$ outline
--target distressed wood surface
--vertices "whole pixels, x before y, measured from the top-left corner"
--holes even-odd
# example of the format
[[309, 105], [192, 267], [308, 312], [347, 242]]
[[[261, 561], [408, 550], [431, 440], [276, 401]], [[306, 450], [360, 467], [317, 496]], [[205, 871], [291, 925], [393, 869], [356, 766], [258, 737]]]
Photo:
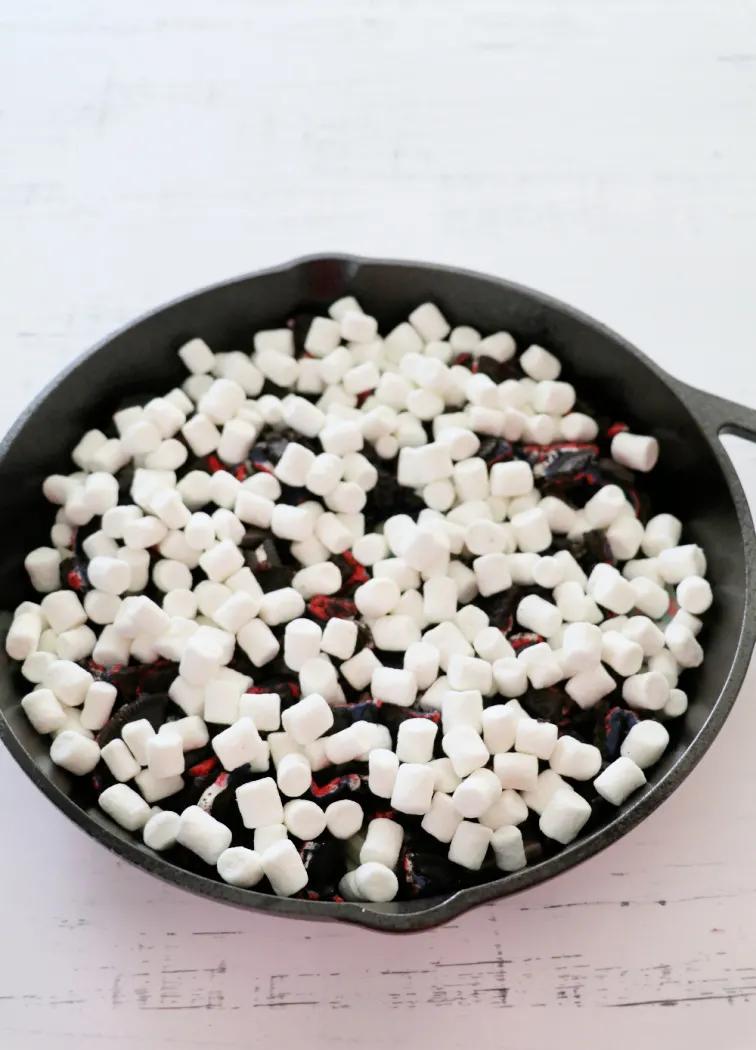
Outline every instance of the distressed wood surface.
[[[333, 249], [446, 261], [504, 274], [573, 302], [622, 332], [679, 377], [755, 406], [756, 264], [756, 8], [750, 0], [264, 0], [22, 0], [0, 0], [0, 349], [6, 373], [0, 387], [0, 424], [7, 427], [24, 402], [87, 345], [141, 311], [197, 286], [304, 252]], [[342, 927], [275, 921], [192, 898], [124, 865], [67, 823], [1, 752], [0, 1046], [14, 1050], [228, 1050], [271, 1045], [381, 1049], [390, 1044], [539, 1050], [556, 1039], [564, 1049], [597, 1047], [749, 1048], [756, 1019], [756, 849], [754, 845], [756, 685], [752, 674], [727, 726], [698, 769], [663, 808], [613, 848], [547, 886], [479, 910], [438, 931], [397, 939]], [[751, 496], [756, 495], [756, 452], [734, 441], [733, 457]]]

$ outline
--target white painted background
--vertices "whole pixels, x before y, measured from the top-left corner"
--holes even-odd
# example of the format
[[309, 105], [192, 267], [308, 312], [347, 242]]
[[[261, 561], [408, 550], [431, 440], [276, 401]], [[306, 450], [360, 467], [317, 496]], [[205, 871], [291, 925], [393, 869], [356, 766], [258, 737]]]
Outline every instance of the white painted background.
[[[165, 0], [0, 0], [0, 426], [8, 426], [22, 405], [71, 357], [137, 313], [194, 287], [309, 251], [339, 250], [442, 260], [509, 276], [573, 302], [621, 331], [677, 376], [756, 406], [756, 5], [750, 0]], [[751, 1050], [756, 1022], [756, 782], [751, 741], [756, 730], [754, 676], [702, 766], [662, 809], [617, 846], [548, 886], [469, 915], [441, 930], [398, 940], [345, 928], [276, 921], [194, 899], [121, 864], [67, 823], [0, 752], [0, 1046], [5, 1050], [241, 1050], [250, 1047], [381, 1050], [389, 1045], [495, 1050], [662, 1048]], [[735, 460], [751, 496], [756, 495], [756, 453], [744, 444]]]

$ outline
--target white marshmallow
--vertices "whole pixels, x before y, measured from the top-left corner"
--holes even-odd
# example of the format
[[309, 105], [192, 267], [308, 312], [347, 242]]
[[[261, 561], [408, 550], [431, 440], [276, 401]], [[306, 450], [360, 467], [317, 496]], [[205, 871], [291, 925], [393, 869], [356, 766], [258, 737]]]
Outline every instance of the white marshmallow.
[[331, 709], [325, 699], [316, 693], [306, 696], [282, 713], [282, 723], [284, 728], [298, 744], [303, 745], [311, 743], [327, 732], [333, 724], [334, 718]]
[[503, 696], [510, 698], [521, 696], [528, 690], [528, 680], [526, 666], [513, 657], [506, 657], [496, 661], [493, 665], [493, 676], [499, 693]]
[[371, 691], [374, 699], [400, 706], [411, 706], [416, 699], [418, 687], [414, 672], [387, 667], [378, 666], [373, 672], [371, 680]]
[[621, 805], [631, 793], [646, 783], [646, 779], [643, 772], [630, 757], [622, 756], [609, 765], [594, 782], [595, 789], [602, 797], [614, 805]]
[[64, 730], [55, 737], [50, 749], [50, 759], [57, 765], [78, 776], [86, 775], [94, 769], [100, 759], [100, 749], [96, 742], [74, 731]]
[[390, 798], [393, 793], [397, 773], [399, 766], [399, 759], [395, 753], [387, 749], [374, 749], [370, 754], [368, 759], [369, 767], [369, 788], [372, 794], [382, 798]]
[[247, 717], [242, 717], [232, 725], [215, 736], [212, 741], [213, 748], [225, 770], [231, 771], [247, 763], [252, 762], [259, 756], [262, 749], [262, 742], [258, 732], [252, 720]]
[[326, 822], [324, 811], [314, 802], [300, 799], [294, 799], [284, 804], [283, 811], [283, 822], [290, 834], [303, 841], [308, 841], [319, 837], [325, 828]]
[[422, 829], [442, 843], [450, 843], [463, 818], [450, 796], [442, 793], [436, 792], [433, 797], [430, 809], [425, 814], [421, 823]]
[[466, 777], [475, 770], [484, 766], [490, 757], [488, 750], [477, 732], [470, 725], [458, 725], [443, 734], [442, 747], [445, 754], [450, 758], [455, 773], [460, 777]]
[[45, 734], [51, 733], [63, 727], [66, 721], [66, 717], [63, 707], [50, 689], [40, 688], [26, 695], [21, 701], [21, 705], [27, 717], [38, 733]]
[[593, 745], [583, 743], [569, 736], [564, 736], [559, 738], [549, 758], [550, 766], [556, 773], [576, 780], [583, 781], [591, 779], [598, 774], [602, 763], [601, 753], [598, 748]]
[[449, 852], [449, 860], [469, 870], [477, 871], [481, 868], [488, 848], [491, 843], [493, 833], [491, 829], [464, 819], [457, 828], [451, 841]]
[[695, 575], [686, 577], [678, 585], [676, 591], [677, 600], [682, 610], [694, 615], [701, 615], [709, 609], [713, 600], [712, 590], [710, 584], [700, 576]]
[[517, 608], [516, 617], [518, 622], [524, 627], [546, 638], [550, 637], [558, 631], [562, 623], [562, 617], [557, 607], [536, 595], [528, 595], [520, 601]]
[[651, 719], [637, 722], [631, 729], [621, 746], [621, 755], [632, 759], [639, 768], [643, 770], [654, 764], [659, 760], [669, 744], [669, 733], [663, 725]]
[[427, 718], [410, 718], [401, 723], [398, 730], [396, 752], [398, 759], [403, 762], [424, 764], [430, 762], [433, 756], [434, 744], [438, 729], [437, 725], [431, 720]]
[[143, 840], [145, 844], [149, 848], [159, 852], [172, 848], [176, 843], [180, 817], [178, 813], [167, 811], [160, 811], [150, 816], [143, 828]]
[[276, 783], [272, 778], [267, 777], [260, 780], [249, 782], [236, 789], [236, 798], [244, 826], [253, 829], [270, 825], [283, 824], [283, 806]]
[[105, 813], [127, 830], [132, 832], [140, 830], [147, 822], [151, 814], [150, 805], [131, 788], [124, 784], [115, 784], [102, 791], [98, 799], [98, 804]]
[[397, 772], [391, 799], [391, 806], [400, 812], [421, 815], [427, 813], [430, 808], [434, 790], [435, 774], [427, 765], [414, 763], [407, 763], [400, 765]]
[[509, 788], [522, 791], [532, 791], [536, 786], [538, 775], [538, 758], [533, 754], [508, 752], [504, 754], [495, 754], [493, 764], [494, 771], [499, 778], [503, 788]]
[[590, 818], [592, 810], [590, 804], [573, 790], [558, 790], [544, 810], [539, 821], [539, 828], [544, 835], [564, 845], [574, 840]]
[[659, 452], [659, 443], [654, 437], [635, 435], [628, 432], [620, 432], [613, 437], [611, 445], [611, 455], [614, 460], [626, 467], [643, 472], [650, 472], [655, 466], [658, 460]]
[[565, 686], [565, 690], [572, 700], [583, 709], [587, 709], [593, 706], [617, 687], [615, 681], [601, 663], [593, 668], [580, 672], [569, 679]]
[[647, 523], [642, 543], [643, 552], [650, 558], [658, 556], [662, 551], [678, 546], [682, 531], [682, 521], [670, 514], [659, 514], [652, 518]]
[[520, 753], [533, 755], [542, 760], [548, 761], [556, 745], [558, 733], [558, 727], [552, 723], [541, 722], [531, 718], [521, 718], [517, 724], [515, 743], [515, 750]]
[[667, 647], [674, 657], [680, 667], [685, 668], [699, 667], [704, 657], [703, 650], [693, 634], [683, 623], [678, 622], [669, 624], [666, 628], [664, 634]]
[[322, 633], [321, 647], [322, 651], [341, 660], [347, 660], [353, 656], [358, 641], [358, 628], [356, 622], [335, 617], [330, 619]]

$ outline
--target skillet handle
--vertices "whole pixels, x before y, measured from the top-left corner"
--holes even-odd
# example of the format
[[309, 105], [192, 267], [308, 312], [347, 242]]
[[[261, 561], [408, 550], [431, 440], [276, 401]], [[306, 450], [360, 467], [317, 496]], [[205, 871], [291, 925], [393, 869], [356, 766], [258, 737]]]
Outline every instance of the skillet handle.
[[735, 435], [756, 442], [756, 410], [700, 390], [676, 379], [674, 384], [680, 396], [694, 414], [698, 422], [713, 439], [723, 433]]

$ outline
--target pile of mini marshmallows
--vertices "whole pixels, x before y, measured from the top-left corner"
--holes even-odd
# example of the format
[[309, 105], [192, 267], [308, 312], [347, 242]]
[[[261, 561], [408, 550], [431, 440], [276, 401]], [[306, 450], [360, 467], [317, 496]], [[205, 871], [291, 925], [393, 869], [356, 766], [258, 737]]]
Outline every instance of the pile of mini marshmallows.
[[[98, 799], [108, 816], [157, 851], [183, 844], [234, 886], [252, 887], [266, 877], [276, 895], [303, 891], [309, 879], [297, 845], [326, 834], [345, 841], [346, 871], [338, 890], [348, 900], [385, 901], [395, 898], [403, 827], [388, 816], [368, 821], [358, 801], [340, 800], [324, 808], [306, 798], [314, 772], [354, 760], [366, 763], [369, 790], [397, 814], [416, 815], [451, 863], [479, 871], [489, 851], [503, 873], [526, 866], [521, 825], [533, 810], [543, 835], [562, 845], [573, 841], [591, 816], [591, 804], [569, 783], [593, 780], [596, 794], [616, 806], [645, 783], [644, 771], [661, 757], [670, 737], [662, 721], [684, 714], [688, 699], [677, 686], [680, 670], [698, 666], [704, 656], [696, 637], [712, 597], [701, 548], [680, 542], [682, 523], [665, 513], [642, 525], [620, 487], [607, 483], [579, 510], [552, 496], [541, 498], [533, 468], [522, 458], [489, 466], [475, 454], [490, 435], [529, 445], [593, 441], [599, 432], [594, 419], [573, 410], [576, 395], [552, 353], [534, 344], [518, 357], [523, 377], [502, 382], [452, 362], [464, 353], [502, 363], [516, 358], [515, 340], [504, 331], [483, 338], [472, 327], [451, 328], [435, 304], [425, 303], [382, 339], [376, 322], [349, 296], [312, 321], [299, 359], [290, 328], [256, 333], [253, 353], [215, 353], [199, 338], [178, 350], [190, 374], [182, 388], [114, 414], [115, 437], [89, 430], [73, 451], [76, 473], [47, 477], [43, 493], [59, 509], [49, 545], [32, 551], [24, 561], [33, 585], [45, 598], [18, 606], [5, 646], [34, 687], [21, 704], [38, 733], [52, 735], [51, 760], [75, 775], [90, 775], [101, 761], [116, 781]], [[615, 760], [604, 767], [600, 750], [526, 714], [517, 697], [558, 684], [584, 710], [616, 690], [639, 716]], [[185, 752], [210, 745], [226, 772], [246, 766], [257, 776], [236, 789], [238, 809], [256, 847], [232, 846], [232, 830], [197, 805], [176, 813], [154, 806], [184, 788]], [[125, 723], [119, 736], [100, 748], [94, 735], [108, 723], [119, 695], [98, 669], [162, 659], [178, 664], [168, 696], [183, 714], [155, 729], [145, 718]], [[343, 579], [331, 557], [349, 551], [370, 573], [353, 598], [375, 646], [361, 646], [357, 621], [332, 617], [323, 628], [304, 614], [310, 598], [338, 593]], [[426, 505], [415, 520], [399, 513], [367, 535], [362, 512], [379, 477], [375, 466], [363, 453], [367, 444]], [[264, 593], [239, 546], [248, 527], [269, 530], [301, 566], [289, 586]], [[333, 706], [344, 703], [343, 682], [387, 704], [441, 715], [402, 720], [394, 749], [388, 727], [361, 721], [335, 732]], [[531, 592], [516, 605], [516, 623], [543, 639], [517, 653], [476, 602], [515, 585], [545, 588], [551, 601]], [[281, 656], [299, 680], [302, 699], [282, 711], [278, 694], [248, 693], [253, 679], [228, 667], [240, 649], [257, 669]], [[321, 453], [291, 440], [274, 468], [238, 481], [234, 469], [247, 461], [261, 434], [285, 427], [320, 445]], [[549, 554], [554, 534], [571, 538], [602, 529], [621, 570], [601, 563], [588, 576], [567, 549]], [[611, 441], [612, 458], [627, 468], [646, 473], [657, 463], [658, 445], [652, 437], [620, 432]], [[91, 589], [83, 599], [61, 584], [61, 562], [70, 555], [76, 530], [87, 526], [83, 547]], [[228, 470], [181, 469], [189, 461], [213, 454]], [[375, 651], [404, 653], [403, 667], [383, 666]], [[119, 499], [119, 471], [134, 469], [129, 494]], [[282, 501], [283, 485], [306, 493], [296, 506]], [[282, 397], [262, 393], [267, 381], [291, 392]], [[162, 595], [162, 605], [142, 593], [151, 582]]]

